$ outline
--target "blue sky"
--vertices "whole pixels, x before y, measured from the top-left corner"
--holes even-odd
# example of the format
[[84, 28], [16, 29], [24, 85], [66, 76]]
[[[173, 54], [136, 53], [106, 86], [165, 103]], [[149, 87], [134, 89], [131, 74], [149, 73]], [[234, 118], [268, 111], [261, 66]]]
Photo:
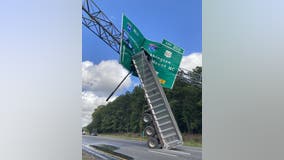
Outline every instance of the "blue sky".
[[[160, 0], [145, 0], [141, 1], [125, 0], [114, 1], [98, 0], [95, 2], [113, 22], [120, 30], [122, 13], [123, 13], [138, 27], [145, 37], [151, 40], [161, 42], [164, 38], [183, 48], [185, 51], [184, 55], [187, 55], [191, 53], [197, 52], [201, 53], [202, 49], [202, 15], [201, 8], [202, 10], [201, 0], [164, 1]], [[83, 50], [82, 61], [89, 60], [96, 64], [97, 64], [103, 60], [117, 59], [118, 61], [119, 55], [108, 46], [94, 34], [82, 25], [82, 42]]]

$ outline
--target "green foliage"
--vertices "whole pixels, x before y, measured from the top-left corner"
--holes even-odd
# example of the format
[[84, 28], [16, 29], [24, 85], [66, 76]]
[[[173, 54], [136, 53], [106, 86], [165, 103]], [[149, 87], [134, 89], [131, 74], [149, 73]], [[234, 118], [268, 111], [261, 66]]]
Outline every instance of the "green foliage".
[[[105, 105], [100, 106], [96, 109], [92, 115], [93, 119], [91, 123], [87, 127], [88, 130], [97, 129], [98, 133], [126, 133], [130, 132], [137, 133], [141, 133], [144, 127], [142, 120], [142, 114], [146, 108], [146, 102], [144, 96], [144, 91], [140, 86], [136, 86], [133, 91], [120, 96], [115, 100]], [[177, 79], [174, 86], [172, 90], [166, 89], [165, 90], [166, 95], [170, 104], [176, 120], [181, 132], [186, 133], [198, 134], [202, 133], [202, 89], [185, 83]], [[193, 70], [197, 73], [202, 73], [202, 67], [198, 67]]]

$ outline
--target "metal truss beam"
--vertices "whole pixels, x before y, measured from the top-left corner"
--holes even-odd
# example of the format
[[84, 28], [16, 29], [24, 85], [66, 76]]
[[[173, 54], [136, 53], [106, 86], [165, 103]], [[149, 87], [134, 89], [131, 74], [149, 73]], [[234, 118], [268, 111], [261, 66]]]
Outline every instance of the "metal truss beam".
[[82, 6], [82, 12], [83, 10], [82, 17], [82, 21], [83, 25], [87, 27], [89, 30], [95, 34], [101, 39], [115, 51], [119, 54], [120, 40], [121, 34], [119, 30], [116, 27], [109, 19], [92, 0], [84, 0]]
[[177, 78], [185, 82], [186, 83], [196, 86], [201, 88], [202, 86], [202, 78], [201, 74], [196, 73], [185, 69], [179, 68], [177, 76]]

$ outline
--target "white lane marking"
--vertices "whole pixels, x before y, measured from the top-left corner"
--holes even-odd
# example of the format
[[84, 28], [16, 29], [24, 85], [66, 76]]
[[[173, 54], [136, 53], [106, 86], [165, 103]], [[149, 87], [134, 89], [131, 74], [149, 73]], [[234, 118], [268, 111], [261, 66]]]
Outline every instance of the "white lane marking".
[[203, 151], [197, 150], [189, 149], [189, 151], [194, 152], [200, 152], [201, 153]]
[[182, 151], [189, 151], [198, 152], [202, 152], [202, 148], [200, 147], [192, 147], [186, 146], [182, 146], [176, 149], [180, 149]]
[[173, 156], [176, 157], [177, 155], [170, 154], [162, 152], [155, 151], [151, 150], [147, 150], [150, 152], [157, 153], [169, 156]]
[[184, 148], [181, 150], [178, 151], [185, 151], [198, 152], [202, 152], [202, 150], [195, 149], [189, 148], [184, 149], [186, 148]]
[[187, 155], [189, 155], [190, 157], [191, 153], [183, 152], [184, 151], [171, 150], [164, 150], [167, 152], [173, 152], [182, 154]]

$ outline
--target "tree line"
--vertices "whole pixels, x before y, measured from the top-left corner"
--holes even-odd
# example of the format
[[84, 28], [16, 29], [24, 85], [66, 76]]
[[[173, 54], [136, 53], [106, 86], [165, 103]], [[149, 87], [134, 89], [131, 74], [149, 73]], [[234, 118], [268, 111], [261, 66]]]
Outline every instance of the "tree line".
[[[92, 121], [86, 128], [90, 131], [95, 130], [99, 133], [141, 133], [145, 127], [142, 121], [142, 115], [144, 110], [148, 109], [146, 101], [144, 97], [144, 92], [141, 86], [136, 86], [132, 92], [128, 92], [118, 97], [112, 102], [105, 105], [98, 106], [94, 111], [92, 115]], [[173, 89], [164, 89], [174, 115], [181, 132], [185, 133], [198, 134], [202, 133], [202, 89], [193, 85], [188, 84], [179, 79], [176, 79]], [[192, 71], [197, 73], [202, 74], [202, 67], [197, 67]]]

